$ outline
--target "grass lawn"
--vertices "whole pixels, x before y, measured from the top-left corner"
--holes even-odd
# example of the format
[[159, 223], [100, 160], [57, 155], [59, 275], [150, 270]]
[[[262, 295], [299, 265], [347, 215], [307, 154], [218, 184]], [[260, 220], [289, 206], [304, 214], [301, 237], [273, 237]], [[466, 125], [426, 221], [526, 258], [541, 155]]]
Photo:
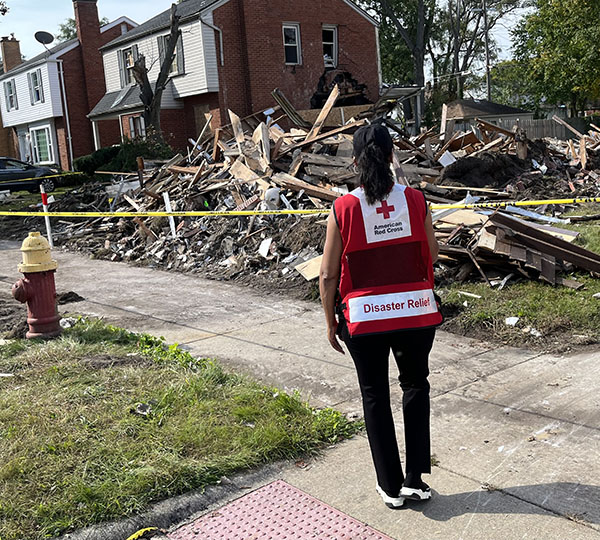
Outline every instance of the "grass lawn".
[[[582, 345], [600, 342], [600, 299], [592, 297], [600, 291], [600, 280], [585, 273], [577, 273], [567, 276], [584, 284], [584, 288], [578, 291], [561, 286], [553, 286], [542, 281], [521, 280], [509, 282], [503, 290], [492, 289], [483, 283], [455, 283], [441, 291], [444, 302], [456, 314], [448, 325], [449, 330], [518, 345], [532, 345], [555, 350], [566, 350], [575, 345]], [[600, 221], [591, 221], [560, 226], [581, 233], [575, 243], [600, 254]], [[595, 204], [581, 206], [566, 215], [583, 215], [600, 213], [600, 206]], [[515, 327], [508, 326], [504, 321], [509, 317], [519, 317], [519, 321]], [[460, 292], [475, 294], [482, 298], [469, 297]], [[541, 338], [530, 332], [532, 328], [541, 333]]]
[[13, 375], [0, 377], [0, 540], [34, 540], [53, 537], [81, 527], [138, 512], [154, 501], [214, 483], [224, 475], [270, 461], [301, 456], [354, 434], [362, 428], [332, 409], [313, 410], [298, 398], [238, 375], [227, 373], [214, 361], [195, 359], [186, 352], [147, 335], [138, 335], [92, 320], [81, 320], [56, 340], [47, 342], [18, 340], [0, 345], [0, 373]]

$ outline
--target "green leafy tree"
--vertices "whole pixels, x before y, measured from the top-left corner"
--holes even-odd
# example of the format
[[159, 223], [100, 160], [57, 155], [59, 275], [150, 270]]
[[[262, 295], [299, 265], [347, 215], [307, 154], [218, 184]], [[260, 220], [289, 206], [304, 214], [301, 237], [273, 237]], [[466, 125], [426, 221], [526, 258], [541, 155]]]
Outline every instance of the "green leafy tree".
[[526, 16], [513, 33], [516, 59], [526, 66], [526, 76], [532, 87], [537, 100], [542, 100], [552, 103], [568, 103], [572, 115], [575, 116], [584, 109], [587, 102], [600, 97], [600, 4], [597, 0], [536, 0], [534, 12]]
[[[59, 30], [56, 36], [57, 42], [64, 42], [76, 38], [77, 36], [76, 22], [74, 18], [67, 18], [63, 24], [59, 24]], [[109, 20], [105, 17], [100, 20], [100, 25], [102, 26], [109, 23]]]

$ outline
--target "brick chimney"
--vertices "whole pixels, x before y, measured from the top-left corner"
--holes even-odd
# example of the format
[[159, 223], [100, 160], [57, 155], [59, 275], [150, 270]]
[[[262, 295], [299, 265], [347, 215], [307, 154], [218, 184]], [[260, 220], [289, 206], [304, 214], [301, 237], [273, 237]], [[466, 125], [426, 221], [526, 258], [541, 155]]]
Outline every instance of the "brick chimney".
[[23, 62], [20, 47], [20, 42], [14, 38], [14, 33], [9, 37], [2, 37], [0, 41], [0, 51], [2, 58], [4, 74], [19, 65]]
[[102, 44], [97, 6], [97, 0], [73, 0], [77, 34], [80, 43], [83, 65], [83, 70], [86, 83], [86, 90], [88, 102], [88, 112], [92, 109], [105, 94], [105, 84], [102, 57], [99, 49]]

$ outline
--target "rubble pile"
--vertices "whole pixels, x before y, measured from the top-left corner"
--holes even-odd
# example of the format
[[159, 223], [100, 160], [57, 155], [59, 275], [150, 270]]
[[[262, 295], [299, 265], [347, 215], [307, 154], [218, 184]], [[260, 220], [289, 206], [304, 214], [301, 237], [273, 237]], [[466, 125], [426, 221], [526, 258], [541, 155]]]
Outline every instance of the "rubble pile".
[[[279, 288], [304, 296], [313, 294], [325, 237], [325, 218], [333, 200], [354, 188], [357, 180], [352, 155], [352, 134], [361, 126], [374, 121], [384, 122], [394, 137], [393, 169], [398, 181], [423, 191], [430, 202], [443, 203], [594, 197], [600, 196], [600, 129], [592, 129], [588, 134], [574, 133], [580, 142], [552, 140], [529, 141], [522, 130], [509, 131], [479, 119], [472, 131], [445, 133], [433, 128], [412, 138], [385, 116], [389, 110], [385, 105], [362, 106], [355, 117], [339, 122], [338, 127], [325, 127], [340, 92], [336, 85], [313, 124], [307, 123], [277, 89], [273, 94], [279, 106], [271, 110], [242, 119], [230, 111], [230, 125], [200, 135], [185, 155], [177, 155], [167, 162], [132, 175], [119, 176], [108, 191], [102, 183], [87, 184], [51, 205], [52, 211], [165, 211], [169, 206], [173, 211], [324, 210], [321, 215], [209, 217], [94, 218], [84, 221], [53, 220], [57, 243], [115, 261], [131, 261], [171, 270], [198, 273], [216, 279], [237, 280], [270, 289]], [[569, 221], [560, 217], [566, 205], [553, 204], [531, 209], [512, 206], [501, 209], [455, 209], [434, 211], [433, 218], [442, 253], [435, 271], [440, 282], [463, 281], [471, 277], [502, 286], [515, 275], [578, 288], [578, 284], [560, 274], [576, 268], [600, 274], [600, 257], [573, 244], [578, 234], [558, 227]]]

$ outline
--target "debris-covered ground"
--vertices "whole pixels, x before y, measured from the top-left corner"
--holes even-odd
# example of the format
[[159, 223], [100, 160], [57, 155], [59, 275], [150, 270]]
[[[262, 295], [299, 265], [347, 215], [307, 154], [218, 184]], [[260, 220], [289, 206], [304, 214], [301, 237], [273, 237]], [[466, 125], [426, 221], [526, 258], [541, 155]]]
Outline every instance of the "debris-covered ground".
[[[504, 208], [443, 209], [432, 212], [441, 252], [435, 275], [440, 286], [480, 281], [497, 290], [517, 281], [539, 280], [579, 290], [584, 286], [571, 275], [574, 270], [593, 276], [600, 274], [600, 255], [579, 246], [578, 232], [566, 227], [575, 220], [564, 215], [577, 206], [555, 202], [523, 207], [506, 202], [599, 197], [600, 193], [600, 131], [574, 132], [572, 141], [549, 139], [530, 141], [522, 130], [509, 131], [479, 119], [473, 131], [446, 133], [433, 129], [411, 138], [380, 114], [381, 105], [365, 106], [362, 113], [338, 127], [324, 127], [337, 95], [335, 88], [313, 126], [300, 125], [299, 116], [278, 92], [277, 97], [283, 107], [242, 119], [230, 112], [231, 124], [199, 137], [186, 156], [179, 154], [168, 162], [147, 167], [143, 172], [143, 188], [136, 174], [114, 177], [112, 184], [89, 183], [56, 200], [49, 210], [60, 212], [165, 212], [167, 200], [173, 211], [323, 210], [322, 214], [286, 216], [187, 217], [95, 217], [87, 219], [53, 218], [55, 244], [69, 249], [83, 251], [95, 257], [202, 275], [213, 279], [228, 280], [304, 298], [317, 297], [316, 279], [324, 242], [326, 213], [335, 199], [357, 186], [352, 154], [352, 135], [357, 128], [371, 121], [384, 121], [395, 138], [393, 167], [398, 181], [423, 191], [431, 204], [503, 202]], [[11, 229], [12, 238], [21, 239], [25, 232], [40, 227], [40, 218], [27, 218]], [[280, 125], [293, 126], [284, 132]]]

